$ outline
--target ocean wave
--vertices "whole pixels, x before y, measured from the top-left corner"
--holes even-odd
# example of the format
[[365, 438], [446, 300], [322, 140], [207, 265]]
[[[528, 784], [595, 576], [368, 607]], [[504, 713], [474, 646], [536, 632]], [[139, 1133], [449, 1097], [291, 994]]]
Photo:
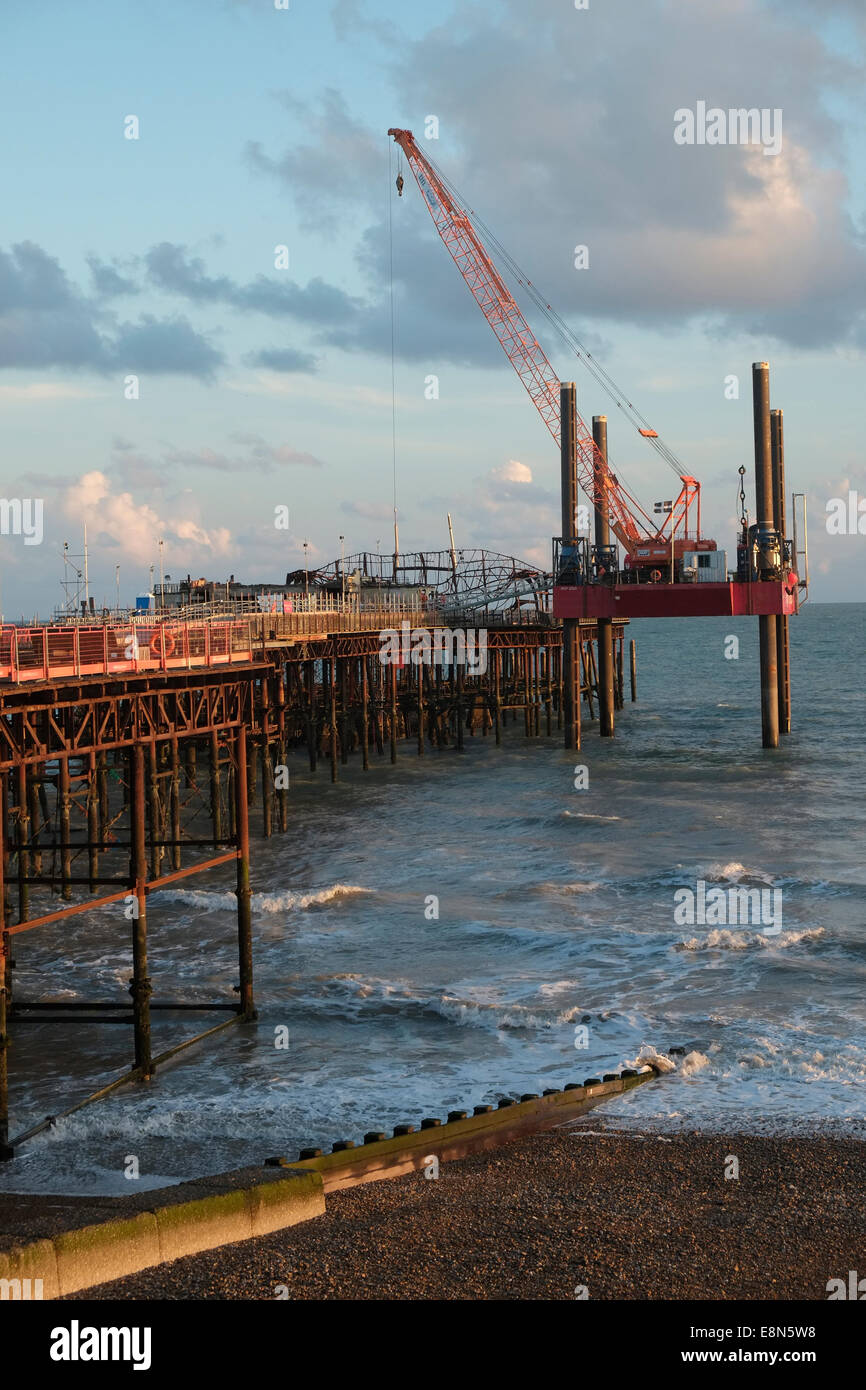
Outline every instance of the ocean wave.
[[773, 886], [775, 882], [774, 877], [759, 869], [750, 869], [738, 861], [731, 861], [724, 864], [714, 864], [704, 871], [702, 876], [704, 881], [712, 883], [730, 883], [739, 885], [754, 884]]
[[663, 1073], [673, 1072], [677, 1070], [677, 1063], [669, 1056], [660, 1052], [651, 1044], [643, 1044], [636, 1058], [630, 1061], [625, 1061], [622, 1065], [627, 1068], [638, 1069], [648, 1064], [652, 1066], [657, 1071]]
[[346, 1000], [368, 1008], [370, 1012], [402, 1012], [408, 1017], [432, 1014], [458, 1026], [479, 1027], [488, 1031], [525, 1030], [540, 1032], [573, 1024], [588, 1017], [582, 1005], [548, 1012], [516, 1002], [471, 998], [436, 989], [426, 994], [414, 989], [406, 982], [346, 973], [326, 978], [322, 983], [329, 995], [342, 994]]
[[[306, 891], [286, 891], [279, 893], [252, 893], [251, 903], [253, 910], [264, 913], [273, 913], [289, 911], [324, 905], [337, 900], [372, 893], [372, 889], [355, 885], [338, 883], [325, 888]], [[200, 890], [168, 889], [160, 892], [160, 899], [198, 908], [204, 911], [235, 910], [237, 895], [231, 891], [221, 893]]]
[[602, 882], [597, 880], [577, 881], [565, 883], [546, 882], [536, 886], [536, 891], [547, 894], [577, 895], [596, 892], [603, 886]]
[[675, 949], [681, 951], [698, 951], [714, 949], [727, 950], [745, 950], [759, 948], [786, 948], [807, 940], [818, 939], [824, 935], [824, 927], [785, 930], [775, 935], [767, 935], [758, 931], [735, 931], [721, 928], [709, 930], [704, 937], [692, 937], [675, 945]]

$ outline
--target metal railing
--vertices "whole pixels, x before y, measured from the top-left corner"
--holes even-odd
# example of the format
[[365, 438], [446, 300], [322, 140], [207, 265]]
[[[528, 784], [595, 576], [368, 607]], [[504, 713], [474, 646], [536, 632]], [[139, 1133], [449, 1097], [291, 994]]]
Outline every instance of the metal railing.
[[132, 674], [150, 671], [165, 671], [248, 662], [253, 658], [253, 640], [249, 621], [185, 623], [154, 622], [152, 616], [147, 624], [141, 621], [113, 624], [28, 627], [4, 626], [0, 632], [0, 681], [15, 683], [109, 673]]

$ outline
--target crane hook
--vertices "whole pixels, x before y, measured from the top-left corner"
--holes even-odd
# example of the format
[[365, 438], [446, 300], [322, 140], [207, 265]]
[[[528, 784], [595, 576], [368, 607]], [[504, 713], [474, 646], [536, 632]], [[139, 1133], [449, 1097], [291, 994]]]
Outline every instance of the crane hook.
[[398, 173], [396, 180], [396, 185], [398, 193], [398, 196], [402, 196], [404, 181], [402, 173]]

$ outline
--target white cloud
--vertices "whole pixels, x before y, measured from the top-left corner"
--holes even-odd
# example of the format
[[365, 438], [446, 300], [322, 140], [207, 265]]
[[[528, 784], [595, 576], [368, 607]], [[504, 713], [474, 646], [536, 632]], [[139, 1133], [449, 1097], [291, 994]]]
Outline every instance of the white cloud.
[[104, 472], [94, 470], [81, 476], [67, 487], [62, 497], [62, 511], [70, 521], [87, 524], [92, 533], [121, 548], [125, 558], [140, 564], [151, 562], [157, 552], [159, 540], [184, 542], [184, 561], [195, 566], [203, 561], [228, 554], [231, 546], [231, 532], [226, 528], [205, 529], [192, 515], [163, 517], [149, 503], [138, 501], [130, 491], [114, 491], [112, 482]]

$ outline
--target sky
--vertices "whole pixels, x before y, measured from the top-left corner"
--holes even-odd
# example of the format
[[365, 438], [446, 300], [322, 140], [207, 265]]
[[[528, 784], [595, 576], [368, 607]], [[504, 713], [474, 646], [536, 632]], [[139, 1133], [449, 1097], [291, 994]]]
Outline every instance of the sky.
[[[63, 544], [78, 555], [87, 524], [91, 592], [100, 606], [146, 591], [154, 574], [280, 582], [308, 556], [311, 567], [364, 549], [392, 551], [395, 485], [402, 551], [446, 548], [450, 511], [458, 547], [483, 546], [546, 567], [559, 522], [559, 452], [439, 239], [409, 168], [402, 198], [393, 186], [399, 159], [387, 128], [406, 127], [702, 485], [704, 530], [735, 560], [738, 466], [745, 464], [752, 506], [751, 362], [770, 361], [772, 404], [785, 410], [787, 491], [807, 494], [813, 599], [862, 600], [866, 536], [828, 534], [827, 502], [866, 490], [862, 429], [866, 340], [866, 11], [861, 0], [609, 0], [463, 0], [287, 0], [152, 0], [145, 6], [101, 0], [26, 6], [0, 0], [0, 144], [4, 213], [0, 235], [0, 422], [4, 498], [43, 501], [42, 543], [0, 535], [0, 604], [7, 620], [49, 614], [62, 599]], [[608, 414], [612, 463], [644, 506], [671, 495], [673, 476], [532, 307], [520, 302], [560, 378], [576, 380], [581, 415]], [[760, 143], [677, 143], [677, 113], [700, 104], [781, 112], [781, 151], [767, 155]]]

